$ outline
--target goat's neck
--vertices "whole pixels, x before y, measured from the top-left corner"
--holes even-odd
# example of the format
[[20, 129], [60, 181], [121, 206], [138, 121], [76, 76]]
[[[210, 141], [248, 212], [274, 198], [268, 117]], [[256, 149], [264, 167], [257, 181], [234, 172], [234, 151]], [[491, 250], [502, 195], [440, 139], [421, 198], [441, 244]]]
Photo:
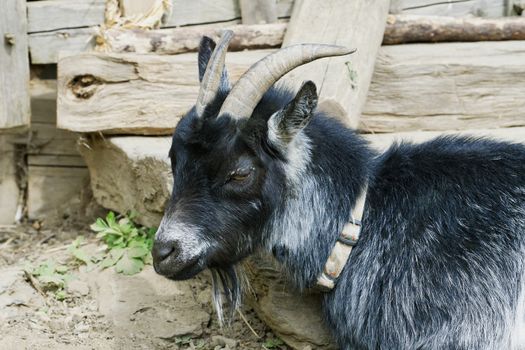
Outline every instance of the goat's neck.
[[327, 259], [343, 227], [350, 219], [352, 210], [358, 196], [368, 181], [371, 167], [367, 165], [366, 157], [372, 154], [363, 143], [363, 155], [354, 154], [349, 156], [343, 152], [359, 152], [359, 150], [350, 150], [340, 149], [341, 154], [314, 154], [323, 151], [312, 147], [308, 152], [309, 159], [303, 160], [302, 168], [298, 168], [294, 163], [284, 170], [287, 175], [287, 193], [283, 197], [281, 204], [276, 210], [270, 223], [267, 246], [271, 249], [274, 255], [282, 264], [295, 286], [300, 289], [311, 287], [324, 267]]

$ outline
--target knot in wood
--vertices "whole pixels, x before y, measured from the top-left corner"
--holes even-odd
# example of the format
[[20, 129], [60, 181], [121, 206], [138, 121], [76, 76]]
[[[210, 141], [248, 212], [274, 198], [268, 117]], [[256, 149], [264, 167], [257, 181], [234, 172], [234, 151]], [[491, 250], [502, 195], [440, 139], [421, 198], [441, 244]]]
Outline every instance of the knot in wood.
[[97, 87], [102, 84], [101, 80], [90, 74], [80, 75], [76, 76], [69, 82], [68, 87], [77, 98], [88, 99], [93, 96], [96, 91]]

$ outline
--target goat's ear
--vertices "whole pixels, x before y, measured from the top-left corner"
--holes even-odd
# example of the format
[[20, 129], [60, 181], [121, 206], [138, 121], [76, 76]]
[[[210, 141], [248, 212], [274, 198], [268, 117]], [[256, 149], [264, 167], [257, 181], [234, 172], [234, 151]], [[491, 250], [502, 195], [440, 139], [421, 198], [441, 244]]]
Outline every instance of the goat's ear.
[[[214, 40], [206, 36], [203, 36], [200, 42], [198, 56], [198, 64], [199, 78], [199, 82], [202, 82], [208, 63], [215, 48], [216, 44]], [[222, 90], [229, 89], [230, 87], [228, 76], [226, 69], [224, 69], [221, 78], [221, 82], [220, 89]]]
[[313, 116], [313, 112], [317, 105], [318, 98], [315, 84], [311, 81], [307, 81], [302, 86], [294, 99], [281, 110], [273, 114], [268, 121], [268, 135], [270, 142], [279, 147], [286, 146], [309, 122]]

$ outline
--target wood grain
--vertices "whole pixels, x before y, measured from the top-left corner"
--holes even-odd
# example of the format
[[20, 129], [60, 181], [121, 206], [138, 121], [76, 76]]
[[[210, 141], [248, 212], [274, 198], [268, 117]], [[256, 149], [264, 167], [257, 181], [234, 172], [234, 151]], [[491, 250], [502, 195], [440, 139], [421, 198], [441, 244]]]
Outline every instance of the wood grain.
[[398, 14], [432, 15], [441, 16], [466, 17], [466, 16], [489, 17], [498, 17], [505, 16], [506, 12], [506, 0], [452, 0], [448, 1], [436, 0], [392, 0], [391, 9], [391, 13]]
[[377, 62], [368, 97], [361, 120], [360, 129], [367, 132], [396, 132], [418, 130], [458, 130], [525, 126], [525, 100], [522, 96], [525, 89], [525, 41], [505, 41], [499, 42], [424, 44], [386, 46], [382, 47]]
[[14, 224], [18, 206], [20, 191], [17, 183], [15, 150], [10, 135], [0, 134], [0, 225], [7, 225]]
[[[58, 90], [58, 107], [57, 124], [61, 128], [79, 132], [87, 132], [100, 131], [113, 133], [170, 134], [180, 117], [194, 104], [199, 89], [196, 61], [196, 54], [192, 53], [173, 56], [125, 54], [108, 54], [87, 53], [61, 58], [59, 65]], [[240, 76], [252, 63], [268, 54], [267, 50], [251, 51], [232, 53], [227, 56], [227, 66], [232, 81], [236, 81]]]
[[242, 24], [256, 24], [273, 23], [277, 21], [277, 5], [275, 0], [240, 0], [241, 11], [242, 19]]
[[305, 43], [315, 43], [339, 45], [358, 49], [356, 53], [349, 56], [320, 60], [290, 72], [285, 79], [297, 88], [304, 80], [312, 80], [317, 84], [319, 91], [319, 105], [352, 127], [357, 125], [367, 94], [374, 67], [375, 58], [382, 41], [389, 4], [388, 0], [357, 1], [337, 0], [329, 0], [321, 2], [310, 0], [299, 0], [295, 2], [293, 13], [284, 38], [283, 46]]
[[[420, 130], [461, 130], [471, 128], [494, 128], [525, 125], [523, 92], [525, 88], [525, 41], [423, 44], [388, 46], [381, 47], [359, 129], [367, 132], [390, 132]], [[88, 53], [64, 58], [59, 62], [58, 97], [58, 127], [78, 132], [128, 133], [135, 134], [170, 134], [179, 119], [195, 102], [198, 90], [196, 54], [184, 54], [173, 56], [122, 54], [103, 55]], [[268, 54], [271, 49], [228, 53], [227, 67], [234, 82], [252, 63]]]
[[236, 25], [230, 26], [204, 25], [165, 29], [153, 30], [132, 30], [112, 29], [107, 32], [107, 43], [114, 52], [154, 53], [159, 54], [176, 54], [197, 51], [201, 40], [203, 36], [207, 36], [217, 40], [220, 36], [223, 30], [228, 29], [233, 31], [235, 35], [229, 46], [229, 51], [238, 51], [248, 49], [277, 48], [281, 46], [286, 28], [286, 23], [272, 23], [274, 24], [252, 25]]
[[29, 64], [27, 54], [28, 47], [27, 36], [26, 5], [25, 1], [0, 1], [0, 129], [6, 129], [26, 126], [30, 123], [29, 75]]
[[27, 7], [28, 29], [29, 33], [41, 32], [57, 30], [61, 30], [69, 28], [79, 28], [99, 25], [104, 22], [104, 18], [105, 0], [46, 0], [44, 1], [36, 1], [28, 2]]
[[420, 42], [460, 42], [483, 41], [525, 40], [525, 18], [520, 17], [492, 18], [482, 18], [472, 17], [460, 18], [440, 16], [400, 15], [389, 15], [387, 19], [387, 24], [383, 40], [383, 45], [389, 45]]
[[[32, 64], [48, 64], [57, 62], [59, 51], [78, 52], [89, 51], [93, 49], [97, 32], [97, 26], [104, 22], [104, 0], [44, 0], [28, 2], [29, 36], [29, 46]], [[168, 28], [208, 24], [213, 24], [218, 27], [229, 26], [240, 23], [241, 19], [240, 9], [238, 0], [183, 0], [174, 2], [172, 13], [163, 27]], [[284, 19], [289, 18], [294, 0], [277, 0], [275, 8], [278, 18]]]

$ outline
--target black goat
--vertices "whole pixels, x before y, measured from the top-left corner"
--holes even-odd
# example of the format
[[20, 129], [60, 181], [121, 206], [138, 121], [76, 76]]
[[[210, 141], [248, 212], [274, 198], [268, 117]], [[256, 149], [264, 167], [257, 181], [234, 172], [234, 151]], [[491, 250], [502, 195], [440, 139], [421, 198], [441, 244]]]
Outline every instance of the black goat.
[[294, 284], [300, 290], [314, 286], [346, 223], [350, 220], [357, 197], [366, 190], [366, 199], [361, 236], [350, 256], [334, 289], [324, 294], [323, 305], [327, 323], [341, 349], [503, 349], [525, 347], [525, 294], [524, 288], [525, 254], [525, 146], [482, 139], [443, 137], [418, 145], [406, 144], [395, 145], [381, 155], [374, 152], [364, 139], [335, 120], [315, 111], [317, 96], [315, 85], [307, 81], [296, 95], [271, 87], [288, 70], [317, 58], [350, 53], [342, 48], [319, 45], [305, 45], [286, 48], [254, 65], [231, 90], [224, 67], [224, 57], [231, 33], [226, 33], [216, 47], [211, 39], [203, 38], [199, 54], [200, 95], [196, 105], [177, 125], [170, 152], [174, 181], [173, 193], [156, 237], [153, 252], [155, 270], [171, 279], [188, 279], [207, 267], [213, 269], [216, 282], [221, 284], [233, 307], [237, 306], [240, 290], [235, 265], [258, 248], [268, 249], [281, 262]]

